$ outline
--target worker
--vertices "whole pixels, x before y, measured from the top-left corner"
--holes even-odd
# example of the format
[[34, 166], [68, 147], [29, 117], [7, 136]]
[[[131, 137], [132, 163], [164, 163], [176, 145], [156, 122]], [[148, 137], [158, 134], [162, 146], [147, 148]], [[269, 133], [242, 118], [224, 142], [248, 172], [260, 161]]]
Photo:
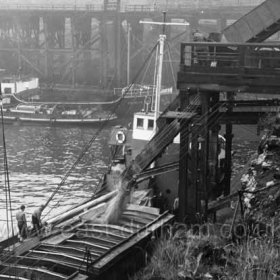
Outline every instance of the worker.
[[41, 227], [42, 229], [41, 215], [44, 208], [44, 205], [40, 205], [40, 207], [35, 210], [32, 215], [32, 221], [33, 227], [32, 231], [37, 235], [39, 235], [40, 231]]
[[20, 209], [16, 214], [16, 219], [18, 224], [19, 234], [20, 242], [22, 242], [27, 236], [27, 225], [25, 213], [25, 206], [23, 205], [21, 205]]

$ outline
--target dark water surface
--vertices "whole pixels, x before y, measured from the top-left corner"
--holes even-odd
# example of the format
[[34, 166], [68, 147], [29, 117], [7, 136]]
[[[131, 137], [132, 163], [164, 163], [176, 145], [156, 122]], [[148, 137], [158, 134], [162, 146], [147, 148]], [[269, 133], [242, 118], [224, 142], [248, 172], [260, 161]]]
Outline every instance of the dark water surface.
[[[5, 125], [5, 135], [8, 160], [13, 216], [21, 204], [25, 204], [28, 222], [30, 224], [31, 218], [31, 214], [36, 207], [43, 203], [45, 203], [65, 175], [85, 148], [90, 139], [96, 135], [99, 127], [71, 127], [21, 126]], [[71, 173], [66, 182], [47, 209], [43, 213], [46, 217], [50, 217], [88, 198], [93, 194], [109, 163], [108, 136], [110, 132], [110, 127], [101, 132], [81, 161]], [[0, 126], [0, 170], [1, 174], [0, 193], [0, 239], [6, 236], [7, 232], [6, 217], [5, 181], [3, 163], [3, 144], [2, 129]], [[16, 225], [15, 218], [13, 218], [14, 226]]]
[[[31, 214], [36, 207], [43, 203], [45, 203], [70, 168], [84, 149], [86, 145], [97, 132], [99, 127], [61, 127], [19, 126], [5, 125], [5, 132], [9, 169], [13, 216], [21, 204], [25, 204], [28, 222], [30, 224], [31, 218]], [[64, 186], [63, 186], [50, 205], [44, 212], [45, 218], [49, 218], [75, 205], [88, 198], [93, 194], [107, 167], [110, 162], [108, 144], [108, 139], [111, 129], [107, 126], [99, 135], [86, 154], [68, 178]], [[234, 127], [233, 147], [236, 154], [233, 157], [233, 176], [244, 171], [244, 166], [252, 154], [255, 153], [259, 140], [255, 126], [243, 126]], [[3, 142], [2, 135], [0, 135], [0, 169], [1, 175], [0, 194], [0, 239], [7, 236], [5, 193], [4, 188], [5, 184], [3, 162]], [[13, 218], [15, 229], [16, 225], [15, 217]], [[0, 131], [2, 133], [1, 126]]]

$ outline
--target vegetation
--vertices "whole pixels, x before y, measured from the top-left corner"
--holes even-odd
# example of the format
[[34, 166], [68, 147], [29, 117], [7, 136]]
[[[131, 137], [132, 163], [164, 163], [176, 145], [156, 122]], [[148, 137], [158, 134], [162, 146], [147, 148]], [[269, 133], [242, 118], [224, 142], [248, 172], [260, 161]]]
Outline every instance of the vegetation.
[[219, 230], [215, 233], [207, 234], [195, 234], [190, 231], [182, 230], [178, 230], [173, 234], [162, 238], [156, 243], [154, 253], [146, 267], [132, 278], [134, 280], [176, 280], [181, 279], [194, 280], [219, 279], [238, 280], [240, 279], [249, 280], [280, 279], [280, 261], [279, 248], [272, 237], [264, 236], [245, 238], [235, 242], [218, 234]]
[[[241, 187], [239, 191], [242, 207], [239, 215], [222, 224], [209, 224], [194, 226], [190, 229], [181, 224], [179, 230], [177, 225], [173, 226], [155, 245], [153, 254], [146, 267], [135, 275], [133, 280], [178, 280], [182, 279], [191, 280], [265, 280], [280, 280], [280, 170], [280, 116], [273, 115], [263, 120], [263, 127], [272, 132], [261, 140], [258, 157], [251, 161], [251, 166], [241, 179]], [[240, 204], [236, 203], [236, 211]]]

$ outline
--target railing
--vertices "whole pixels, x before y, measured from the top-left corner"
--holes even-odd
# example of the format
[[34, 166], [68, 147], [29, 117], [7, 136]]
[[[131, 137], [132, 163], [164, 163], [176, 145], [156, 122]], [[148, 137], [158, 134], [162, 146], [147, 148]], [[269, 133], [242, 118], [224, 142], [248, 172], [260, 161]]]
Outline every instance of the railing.
[[[34, 4], [30, 5], [14, 4], [10, 4], [6, 3], [8, 4], [1, 4], [0, 9], [1, 10], [39, 10], [43, 11], [47, 10], [62, 11], [76, 11], [74, 10], [81, 11], [104, 11], [104, 5], [90, 5], [92, 4], [82, 6], [80, 5], [58, 5], [60, 4], [52, 5], [40, 5]], [[107, 9], [111, 10], [111, 6], [110, 5]]]
[[[122, 12], [147, 12], [167, 10], [184, 10], [186, 11], [194, 9], [221, 8], [219, 7], [233, 7], [248, 6], [253, 7], [261, 4], [265, 0], [193, 0], [175, 1], [167, 0], [165, 5], [158, 4], [144, 5], [127, 5], [125, 4], [121, 5], [120, 10]], [[118, 8], [116, 4], [106, 5], [108, 6], [100, 5], [88, 4], [82, 5], [46, 4], [32, 4], [28, 5], [12, 3], [7, 2], [5, 3], [1, 3], [0, 10], [39, 10], [76, 11], [94, 11], [113, 10], [117, 10]]]
[[153, 96], [155, 89], [155, 87], [151, 85], [152, 86], [147, 86], [147, 88], [142, 87], [138, 88], [134, 88], [133, 86], [128, 90], [125, 88], [114, 88], [114, 95], [118, 97], [132, 98], [136, 97], [140, 97]]
[[195, 42], [193, 43], [185, 43], [181, 45], [181, 66], [183, 69], [199, 67], [207, 71], [207, 67], [211, 72], [218, 68], [229, 69], [242, 69], [246, 68], [250, 69], [273, 70], [280, 71], [280, 46], [272, 44], [234, 44], [212, 43], [199, 43]]

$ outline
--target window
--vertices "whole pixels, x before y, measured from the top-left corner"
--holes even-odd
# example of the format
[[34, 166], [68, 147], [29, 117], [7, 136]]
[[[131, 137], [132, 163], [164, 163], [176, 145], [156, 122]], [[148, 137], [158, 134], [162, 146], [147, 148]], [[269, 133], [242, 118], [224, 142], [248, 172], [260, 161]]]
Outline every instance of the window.
[[154, 128], [154, 120], [153, 119], [149, 119], [148, 122], [148, 128], [149, 130], [153, 130]]
[[12, 93], [12, 89], [10, 88], [4, 88], [4, 93], [7, 94], [11, 94]]
[[137, 124], [136, 122], [137, 128], [143, 128], [144, 126], [144, 119], [142, 118], [137, 118]]

